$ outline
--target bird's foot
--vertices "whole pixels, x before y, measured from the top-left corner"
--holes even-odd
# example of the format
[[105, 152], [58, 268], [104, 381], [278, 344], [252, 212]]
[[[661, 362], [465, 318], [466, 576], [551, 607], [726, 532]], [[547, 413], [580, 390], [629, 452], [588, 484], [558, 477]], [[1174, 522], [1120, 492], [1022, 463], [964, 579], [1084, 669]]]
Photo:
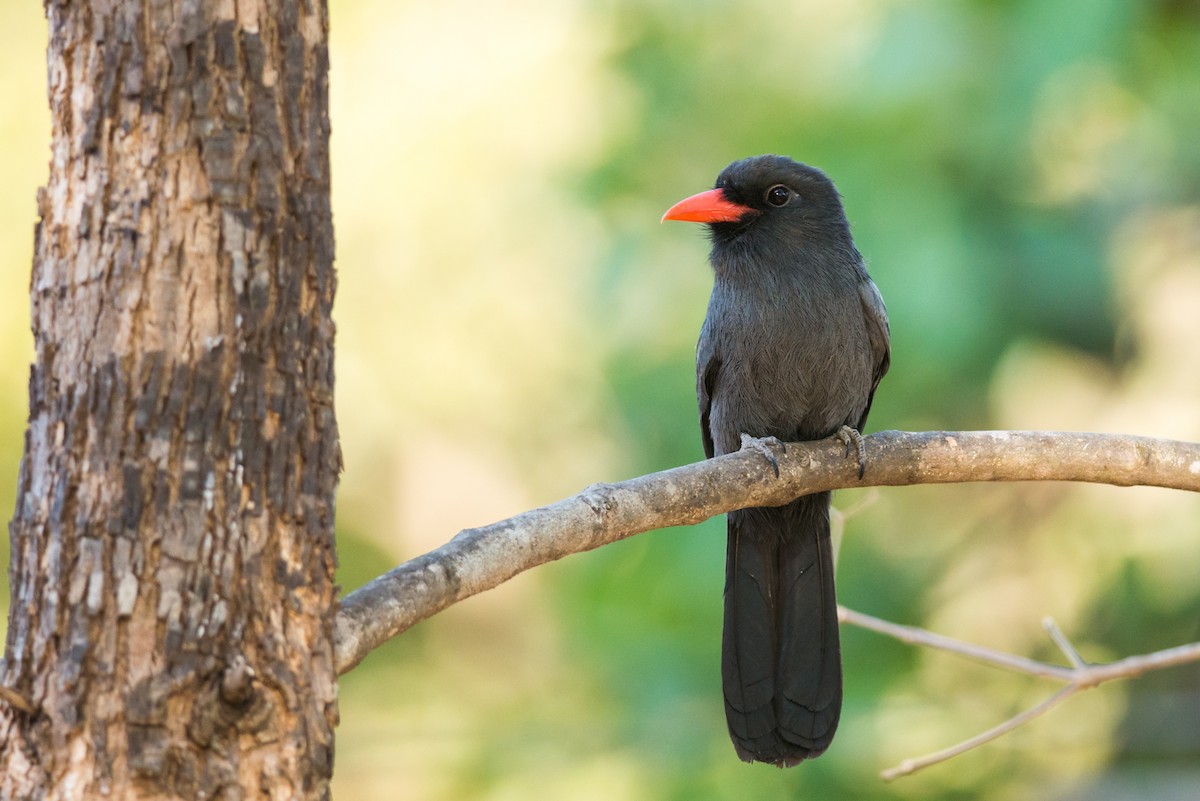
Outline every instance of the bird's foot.
[[749, 449], [757, 451], [772, 465], [776, 478], [780, 476], [779, 463], [774, 451], [778, 449], [781, 453], [786, 453], [786, 445], [776, 437], [772, 436], [757, 438], [741, 432], [740, 446], [742, 450]]
[[835, 436], [845, 444], [846, 448], [845, 455], [850, 457], [852, 445], [855, 448], [859, 467], [858, 477], [860, 480], [864, 477], [866, 464], [866, 450], [865, 441], [860, 432], [847, 425], [841, 425]]

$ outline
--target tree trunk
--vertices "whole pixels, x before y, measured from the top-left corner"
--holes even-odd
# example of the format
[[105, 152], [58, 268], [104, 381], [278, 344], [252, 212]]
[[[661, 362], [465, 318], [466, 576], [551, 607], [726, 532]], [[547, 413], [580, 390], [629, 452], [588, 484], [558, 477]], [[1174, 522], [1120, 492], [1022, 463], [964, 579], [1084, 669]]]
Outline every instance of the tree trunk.
[[325, 1], [192, 2], [188, 0], [71, 2], [49, 0], [49, 96], [53, 115], [51, 175], [41, 194], [31, 289], [36, 358], [29, 385], [30, 412], [12, 532], [12, 601], [2, 677], [10, 699], [0, 703], [0, 799], [170, 798], [327, 798], [337, 711], [331, 636], [334, 602], [334, 495], [340, 459], [333, 405], [333, 243], [329, 196], [326, 12]]

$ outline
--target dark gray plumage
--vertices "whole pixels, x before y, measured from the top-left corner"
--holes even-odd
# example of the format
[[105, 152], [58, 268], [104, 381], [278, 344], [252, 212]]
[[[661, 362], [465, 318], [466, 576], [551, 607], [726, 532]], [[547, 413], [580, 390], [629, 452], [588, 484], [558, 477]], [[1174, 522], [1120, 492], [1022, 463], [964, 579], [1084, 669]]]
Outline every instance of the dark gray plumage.
[[[845, 426], [863, 429], [875, 390], [890, 362], [889, 329], [883, 301], [854, 245], [837, 190], [823, 172], [781, 156], [761, 156], [734, 162], [721, 173], [713, 190], [677, 204], [665, 217], [709, 223], [715, 283], [697, 349], [698, 399], [704, 448], [708, 457], [739, 450], [741, 434], [791, 441], [826, 438]], [[843, 691], [829, 522], [830, 493], [819, 493], [781, 507], [740, 510], [729, 514], [722, 668], [727, 720], [734, 745], [741, 759], [789, 766], [824, 752], [837, 728]], [[690, 202], [697, 212], [676, 212]]]

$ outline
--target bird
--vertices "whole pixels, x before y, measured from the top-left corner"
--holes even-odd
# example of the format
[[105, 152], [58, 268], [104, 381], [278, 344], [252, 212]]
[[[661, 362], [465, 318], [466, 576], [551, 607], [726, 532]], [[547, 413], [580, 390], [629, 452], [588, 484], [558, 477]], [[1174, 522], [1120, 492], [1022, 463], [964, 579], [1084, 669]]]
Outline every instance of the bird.
[[[706, 223], [710, 235], [713, 287], [696, 351], [697, 393], [703, 447], [708, 458], [737, 451], [747, 442], [769, 454], [784, 443], [839, 436], [858, 450], [860, 478], [867, 462], [861, 436], [877, 387], [890, 365], [890, 330], [885, 304], [855, 245], [839, 192], [823, 171], [778, 154], [736, 160], [720, 173], [713, 188], [675, 203], [661, 219]], [[740, 759], [789, 767], [826, 752], [837, 729], [842, 704], [842, 673], [829, 517], [830, 492], [808, 494], [782, 506], [749, 508], [728, 513], [722, 649], [722, 681], [729, 734]]]

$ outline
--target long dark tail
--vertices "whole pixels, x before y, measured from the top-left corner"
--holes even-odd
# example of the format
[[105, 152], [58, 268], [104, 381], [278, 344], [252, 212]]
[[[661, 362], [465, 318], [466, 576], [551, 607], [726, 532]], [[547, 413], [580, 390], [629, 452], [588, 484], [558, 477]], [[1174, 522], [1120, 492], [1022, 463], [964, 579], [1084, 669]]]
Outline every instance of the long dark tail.
[[722, 660], [723, 683], [728, 726], [736, 751], [743, 760], [768, 762], [784, 767], [821, 754], [829, 746], [839, 722], [842, 696], [842, 679], [829, 518], [830, 493], [821, 493], [800, 498], [787, 506], [741, 510], [728, 515], [728, 544]]

